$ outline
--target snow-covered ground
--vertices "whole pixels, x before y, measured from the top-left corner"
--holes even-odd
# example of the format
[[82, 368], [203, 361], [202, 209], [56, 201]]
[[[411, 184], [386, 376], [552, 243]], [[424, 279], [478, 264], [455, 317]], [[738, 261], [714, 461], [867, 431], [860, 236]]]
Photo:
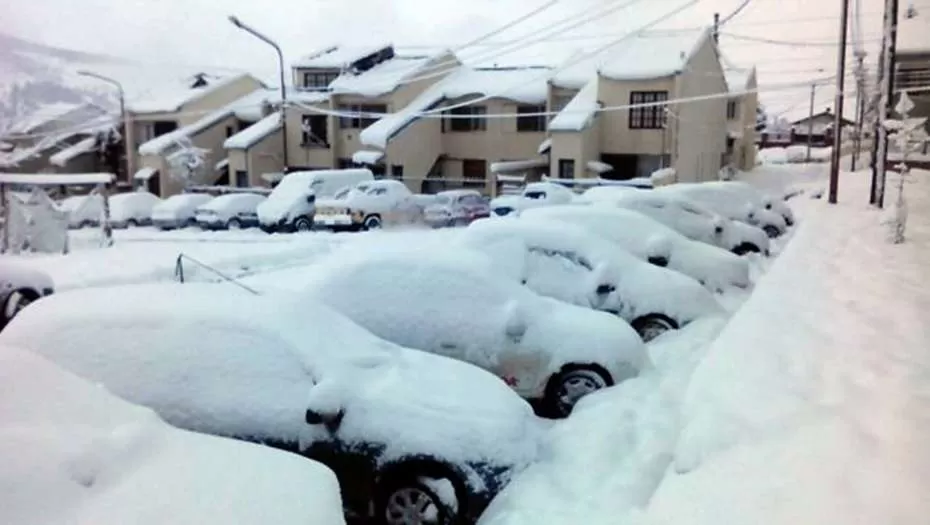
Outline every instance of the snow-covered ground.
[[867, 207], [868, 173], [842, 174], [838, 207], [808, 197], [823, 188], [812, 167], [765, 166], [750, 176], [787, 189], [800, 185], [812, 191], [793, 200], [802, 220], [792, 240], [750, 297], [728, 323], [702, 322], [656, 340], [650, 347], [656, 372], [581, 401], [572, 417], [553, 426], [547, 456], [516, 479], [494, 502], [482, 520], [483, 525], [536, 525], [549, 523], [644, 524], [925, 523], [930, 505], [922, 490], [930, 484], [930, 454], [925, 451], [930, 435], [930, 339], [930, 290], [922, 279], [930, 259], [930, 172], [916, 173], [917, 183], [908, 186], [911, 214], [906, 245], [889, 245], [881, 213]]

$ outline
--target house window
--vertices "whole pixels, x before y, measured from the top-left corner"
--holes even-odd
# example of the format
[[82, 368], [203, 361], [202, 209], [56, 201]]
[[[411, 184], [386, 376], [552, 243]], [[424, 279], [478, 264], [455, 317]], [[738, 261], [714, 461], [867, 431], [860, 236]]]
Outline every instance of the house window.
[[464, 181], [463, 187], [484, 187], [486, 184], [487, 170], [486, 161], [481, 159], [464, 159], [462, 162], [462, 170]]
[[354, 162], [350, 159], [346, 158], [338, 158], [337, 161], [337, 169], [349, 169], [355, 166]]
[[727, 114], [727, 119], [732, 120], [737, 118], [738, 106], [738, 102], [734, 100], [727, 101], [727, 106], [726, 110]]
[[378, 116], [387, 113], [387, 106], [383, 104], [370, 104], [368, 105], [339, 105], [338, 112], [352, 115], [350, 115], [339, 118], [339, 124], [341, 129], [364, 129], [374, 123], [382, 117]]
[[238, 187], [249, 187], [249, 181], [248, 172], [244, 170], [237, 170], [235, 173], [235, 185]]
[[559, 159], [558, 168], [558, 173], [559, 178], [564, 179], [573, 179], [575, 175], [575, 163], [574, 159]]
[[338, 73], [308, 72], [303, 73], [303, 87], [310, 89], [325, 89], [338, 77]]
[[468, 132], [485, 131], [487, 121], [485, 117], [487, 110], [487, 106], [465, 106], [467, 107], [453, 108], [445, 113], [450, 116], [448, 124], [448, 130], [454, 132]]
[[178, 126], [176, 122], [172, 121], [156, 121], [152, 124], [153, 128], [153, 138], [172, 132], [176, 130]]
[[517, 108], [517, 132], [541, 132], [546, 130], [546, 117], [545, 115], [546, 109], [544, 105], [519, 105]]
[[234, 133], [234, 128], [231, 126], [226, 126], [226, 138], [230, 138]]
[[308, 147], [329, 148], [328, 137], [327, 115], [303, 115], [301, 125], [302, 133], [301, 146]]
[[[637, 107], [631, 108], [629, 114], [629, 129], [662, 129], [666, 122], [665, 105], [651, 105], [653, 106]], [[630, 105], [645, 104], [650, 104], [658, 102], [663, 102], [668, 100], [668, 91], [632, 91], [630, 97]]]
[[391, 176], [393, 179], [402, 180], [404, 176], [404, 169], [403, 165], [391, 165]]

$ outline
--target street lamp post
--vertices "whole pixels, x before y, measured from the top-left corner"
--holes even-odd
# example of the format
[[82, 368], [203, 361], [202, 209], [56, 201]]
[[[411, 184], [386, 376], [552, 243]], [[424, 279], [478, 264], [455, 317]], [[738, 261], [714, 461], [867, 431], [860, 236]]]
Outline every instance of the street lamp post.
[[76, 73], [82, 76], [90, 77], [110, 84], [116, 87], [118, 92], [120, 111], [120, 119], [123, 129], [122, 133], [123, 151], [123, 157], [126, 164], [127, 180], [129, 179], [128, 166], [129, 159], [128, 142], [128, 129], [129, 125], [127, 121], [127, 117], [125, 107], [125, 93], [121, 83], [109, 77], [85, 70], [81, 70]]
[[283, 150], [283, 166], [285, 173], [289, 162], [288, 151], [288, 139], [287, 116], [286, 110], [288, 105], [287, 103], [285, 79], [284, 59], [282, 51], [279, 45], [270, 38], [248, 25], [244, 23], [236, 16], [230, 15], [227, 19], [238, 28], [247, 32], [273, 47], [277, 53], [279, 61], [279, 76], [281, 96], [281, 110], [280, 108], [283, 136], [282, 140]]

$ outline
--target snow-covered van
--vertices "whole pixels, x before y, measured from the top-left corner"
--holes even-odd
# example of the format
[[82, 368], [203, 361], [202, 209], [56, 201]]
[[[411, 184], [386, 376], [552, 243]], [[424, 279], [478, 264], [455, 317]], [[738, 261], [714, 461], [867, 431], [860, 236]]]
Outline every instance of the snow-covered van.
[[379, 180], [368, 182], [364, 182], [344, 188], [331, 198], [316, 200], [317, 212], [314, 223], [315, 227], [336, 230], [369, 230], [392, 224], [409, 224], [419, 221], [422, 217], [422, 208], [413, 194], [402, 182], [395, 180]]
[[161, 202], [160, 198], [147, 191], [135, 191], [116, 195], [109, 198], [110, 212], [110, 223], [113, 228], [123, 228], [147, 225], [151, 222], [152, 211], [157, 204]]
[[258, 226], [257, 207], [267, 199], [263, 195], [252, 193], [233, 193], [222, 195], [197, 208], [195, 212], [195, 217], [199, 227], [209, 230], [222, 230], [248, 228]]
[[337, 170], [298, 171], [286, 174], [265, 201], [258, 206], [257, 211], [260, 227], [267, 232], [294, 231], [308, 231], [313, 227], [316, 210], [315, 199], [331, 196], [343, 188], [374, 179], [372, 172], [367, 169], [345, 169]]

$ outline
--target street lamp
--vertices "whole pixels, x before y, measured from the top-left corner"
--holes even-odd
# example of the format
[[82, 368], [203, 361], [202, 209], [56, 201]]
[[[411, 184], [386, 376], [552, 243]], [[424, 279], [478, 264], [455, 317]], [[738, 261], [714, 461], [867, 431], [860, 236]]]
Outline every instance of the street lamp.
[[128, 125], [125, 108], [125, 95], [123, 87], [121, 83], [109, 77], [85, 70], [79, 70], [77, 74], [83, 76], [90, 77], [110, 84], [116, 87], [118, 91], [120, 110], [120, 121], [123, 127], [122, 135], [123, 149], [123, 156], [126, 162], [127, 180], [129, 176], [128, 171], [128, 165], [129, 157], [127, 133], [128, 135]]
[[[812, 140], [813, 132], [813, 121], [815, 99], [817, 84], [815, 80], [811, 85], [811, 89], [809, 110], [808, 129], [807, 138], [806, 159], [807, 163], [811, 161]], [[815, 71], [819, 73], [826, 71], [822, 68], [819, 68]]]
[[288, 160], [288, 144], [287, 117], [286, 113], [287, 105], [285, 78], [284, 60], [282, 51], [279, 45], [271, 39], [250, 26], [244, 23], [237, 16], [231, 15], [227, 19], [236, 27], [249, 33], [273, 47], [277, 53], [279, 61], [280, 89], [281, 93], [281, 117], [283, 138], [282, 142], [283, 148], [283, 157], [284, 171], [287, 172]]

